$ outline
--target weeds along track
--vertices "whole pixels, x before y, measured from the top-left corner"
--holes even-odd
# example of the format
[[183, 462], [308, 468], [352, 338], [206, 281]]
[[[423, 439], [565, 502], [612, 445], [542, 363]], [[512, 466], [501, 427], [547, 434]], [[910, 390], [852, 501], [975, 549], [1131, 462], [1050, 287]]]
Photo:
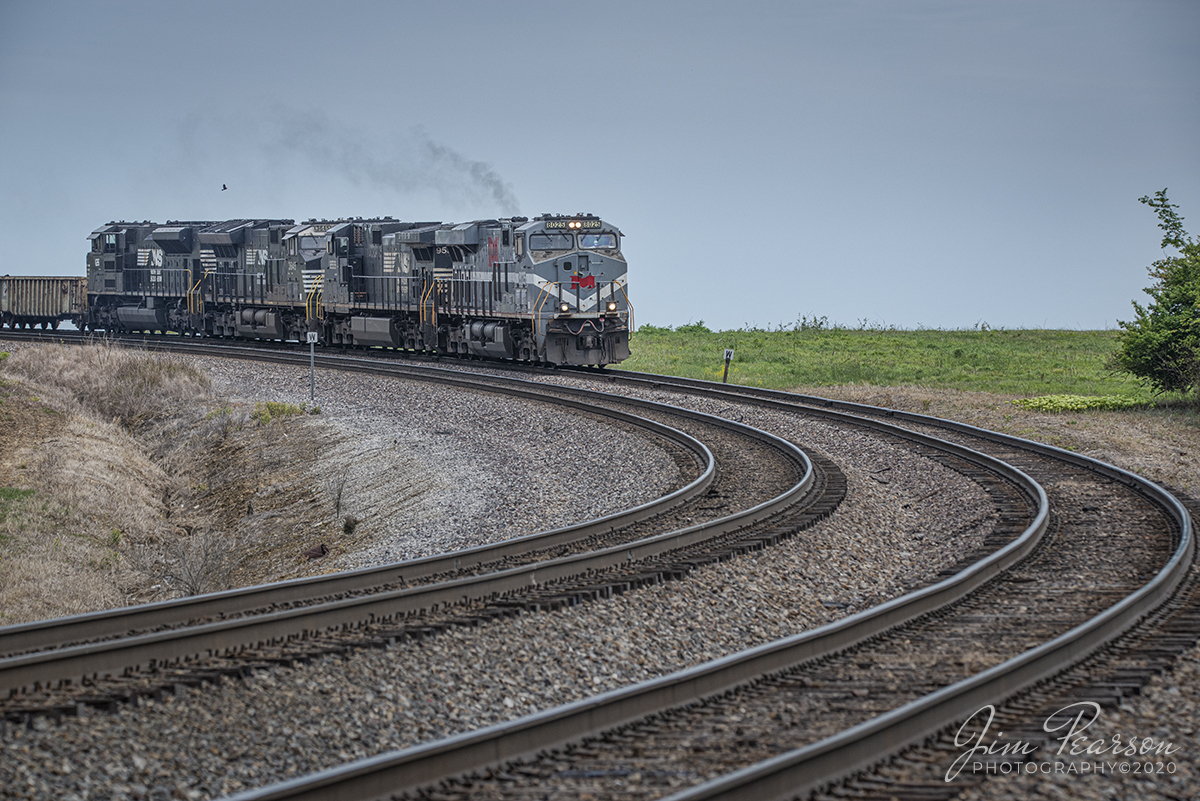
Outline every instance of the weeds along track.
[[[833, 465], [815, 468], [796, 446], [748, 427], [684, 410], [567, 390], [550, 393], [491, 378], [486, 385], [459, 374], [430, 373], [428, 378], [466, 388], [497, 391], [623, 420], [669, 440], [696, 478], [656, 503], [565, 529], [445, 555], [372, 569], [1, 629], [0, 687], [11, 694], [5, 710], [10, 719], [40, 710], [72, 710], [82, 697], [99, 706], [138, 692], [158, 693], [207, 670], [236, 672], [246, 668], [246, 658], [222, 662], [220, 658], [267, 645], [266, 661], [302, 660], [354, 641], [384, 642], [430, 632], [431, 618], [453, 606], [467, 626], [521, 609], [552, 608], [682, 575], [696, 565], [777, 540], [830, 513], [845, 492]], [[395, 374], [395, 367], [359, 360], [331, 360], [329, 364], [372, 373]], [[105, 674], [134, 673], [139, 664], [158, 672], [157, 681], [103, 681]], [[339, 629], [356, 629], [341, 645], [330, 645], [321, 635]], [[217, 656], [216, 664], [176, 666], [201, 655]], [[637, 417], [618, 408], [632, 406], [646, 416]], [[668, 421], [690, 429], [696, 437], [668, 426]]]

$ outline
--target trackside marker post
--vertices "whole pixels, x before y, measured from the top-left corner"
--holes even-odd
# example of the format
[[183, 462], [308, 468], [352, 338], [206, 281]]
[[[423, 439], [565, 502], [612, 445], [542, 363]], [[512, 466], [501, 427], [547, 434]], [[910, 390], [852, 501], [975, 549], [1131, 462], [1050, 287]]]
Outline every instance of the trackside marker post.
[[724, 366], [723, 383], [727, 383], [729, 367], [731, 361], [735, 353], [734, 349], [724, 349]]
[[307, 342], [310, 346], [310, 403], [315, 401], [315, 345], [318, 339], [318, 332], [310, 331], [307, 334]]

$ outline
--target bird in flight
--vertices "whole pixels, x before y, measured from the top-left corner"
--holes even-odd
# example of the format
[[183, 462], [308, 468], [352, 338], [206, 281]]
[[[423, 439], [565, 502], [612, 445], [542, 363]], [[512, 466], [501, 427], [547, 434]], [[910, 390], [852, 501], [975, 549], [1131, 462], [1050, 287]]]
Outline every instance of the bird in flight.
[[224, 183], [222, 186], [222, 191], [226, 191], [227, 189], [227, 187]]

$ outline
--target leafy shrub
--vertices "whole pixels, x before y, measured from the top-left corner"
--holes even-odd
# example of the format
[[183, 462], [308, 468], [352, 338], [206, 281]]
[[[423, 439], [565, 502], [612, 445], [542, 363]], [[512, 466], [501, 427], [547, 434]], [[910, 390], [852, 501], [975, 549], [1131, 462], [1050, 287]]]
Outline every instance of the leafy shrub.
[[638, 327], [637, 331], [639, 335], [644, 336], [663, 335], [671, 333], [673, 329], [671, 325], [663, 326], [657, 326], [650, 324], [645, 324]]
[[1145, 406], [1144, 402], [1125, 396], [1110, 395], [1100, 396], [1088, 396], [1060, 394], [1017, 399], [1008, 403], [1027, 410], [1046, 412], [1077, 412], [1091, 409], [1116, 410]]
[[[798, 316], [792, 330], [801, 331], [823, 331], [831, 328], [828, 318], [823, 315], [819, 317], [814, 314], [810, 317], [802, 314]], [[865, 319], [860, 325], [860, 330], [865, 330]]]
[[256, 402], [252, 418], [262, 423], [269, 423], [273, 420], [289, 416], [320, 413], [320, 407], [309, 408], [306, 403], [298, 405], [282, 402], [268, 402]]
[[1119, 347], [1112, 359], [1112, 366], [1138, 377], [1160, 392], [1187, 392], [1200, 385], [1200, 262], [1200, 241], [1191, 238], [1183, 229], [1182, 218], [1173, 210], [1178, 207], [1168, 201], [1165, 189], [1156, 193], [1154, 198], [1142, 197], [1139, 201], [1156, 210], [1160, 220], [1159, 226], [1164, 232], [1161, 248], [1173, 247], [1180, 254], [1155, 261], [1148, 270], [1155, 283], [1144, 291], [1153, 299], [1146, 307], [1134, 302], [1136, 317], [1132, 322], [1118, 321], [1121, 330]]

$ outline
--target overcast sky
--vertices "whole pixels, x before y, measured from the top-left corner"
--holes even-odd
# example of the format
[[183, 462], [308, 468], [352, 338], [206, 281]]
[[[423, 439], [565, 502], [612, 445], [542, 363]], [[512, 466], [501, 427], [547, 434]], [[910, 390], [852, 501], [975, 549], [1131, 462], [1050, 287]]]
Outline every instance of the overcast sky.
[[1106, 328], [1131, 317], [1152, 260], [1161, 256], [1156, 217], [1136, 199], [1167, 186], [1191, 233], [1200, 234], [1200, 3], [1191, 0], [943, 2], [928, 0], [797, 2], [483, 2], [81, 2], [0, 0], [0, 271], [12, 274], [83, 274], [87, 233], [112, 219], [379, 216], [454, 221], [518, 214], [593, 212], [622, 228], [638, 324], [675, 325], [703, 319], [713, 329], [793, 323], [799, 315], [828, 317], [831, 322], [905, 327]]

